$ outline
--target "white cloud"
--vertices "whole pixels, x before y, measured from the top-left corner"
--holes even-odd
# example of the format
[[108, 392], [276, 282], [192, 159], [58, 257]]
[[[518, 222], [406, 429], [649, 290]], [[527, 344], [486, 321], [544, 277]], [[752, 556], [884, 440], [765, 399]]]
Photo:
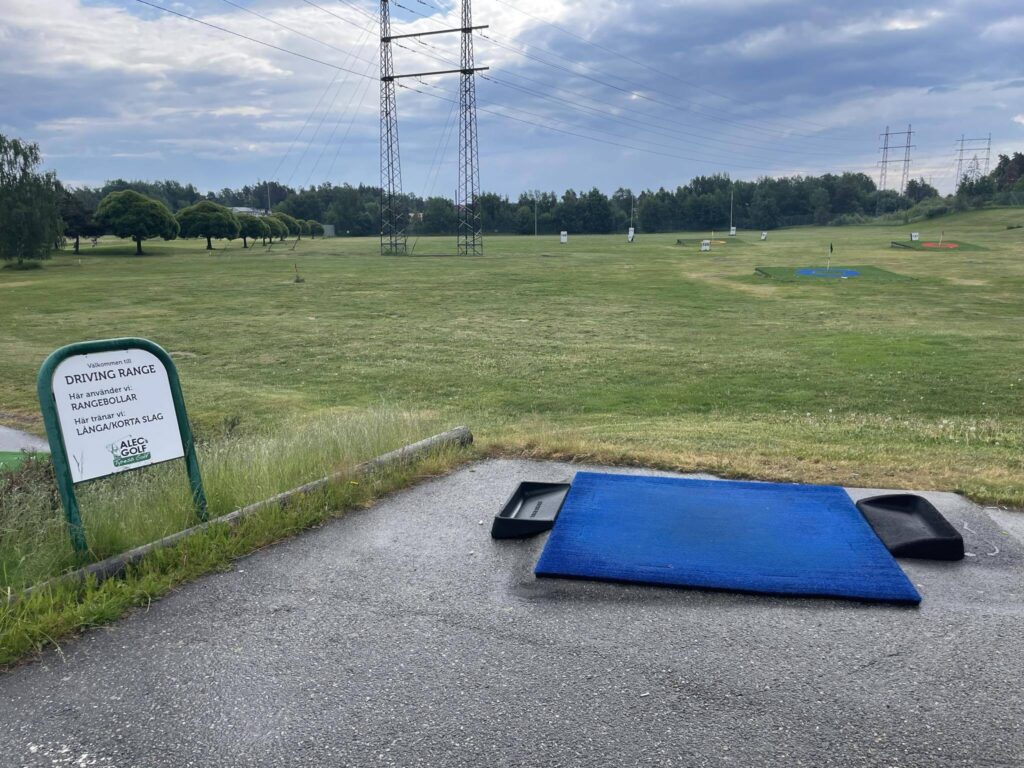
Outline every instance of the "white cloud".
[[257, 117], [271, 114], [271, 110], [264, 108], [249, 106], [232, 106], [230, 107], [221, 107], [210, 110], [209, 114], [217, 117], [230, 116]]
[[981, 36], [986, 39], [997, 41], [1014, 41], [1019, 42], [1024, 34], [1024, 14], [1002, 19], [988, 25], [982, 31]]
[[1013, 122], [1018, 123], [1016, 124], [1024, 125], [1024, 113], [1017, 115], [1013, 117]]

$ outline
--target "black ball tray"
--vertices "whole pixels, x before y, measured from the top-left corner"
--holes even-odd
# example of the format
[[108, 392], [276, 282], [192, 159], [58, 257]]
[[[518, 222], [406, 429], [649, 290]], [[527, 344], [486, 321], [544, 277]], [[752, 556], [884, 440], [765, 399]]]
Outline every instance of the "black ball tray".
[[962, 536], [931, 503], [921, 496], [913, 494], [888, 494], [861, 499], [856, 505], [893, 556], [898, 557], [953, 561], [964, 559], [965, 554]]
[[567, 494], [571, 487], [571, 483], [554, 483], [525, 481], [518, 486], [493, 521], [491, 532], [492, 537], [496, 539], [523, 538], [550, 530], [553, 526]]

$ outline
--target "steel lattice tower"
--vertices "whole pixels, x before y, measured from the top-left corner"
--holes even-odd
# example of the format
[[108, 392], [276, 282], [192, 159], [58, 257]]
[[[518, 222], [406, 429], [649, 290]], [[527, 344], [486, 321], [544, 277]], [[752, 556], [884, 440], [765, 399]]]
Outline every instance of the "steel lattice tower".
[[457, 251], [459, 255], [479, 256], [483, 254], [483, 241], [481, 217], [478, 205], [478, 198], [480, 193], [476, 95], [471, 0], [462, 1], [460, 80], [460, 121], [458, 226], [458, 240]]
[[[992, 136], [990, 132], [986, 138], [965, 138], [963, 132], [956, 142], [960, 145], [956, 155], [956, 189], [963, 183], [965, 175], [975, 174], [969, 180], [976, 181], [976, 176], [987, 176], [992, 157]], [[969, 161], [967, 165], [969, 173], [964, 172], [965, 165], [964, 159], [972, 153], [974, 153], [974, 160]], [[978, 156], [982, 151], [985, 155], [984, 172]], [[970, 166], [977, 159], [974, 169]]]
[[[902, 171], [900, 187], [897, 191], [900, 195], [904, 194], [909, 177], [911, 157], [911, 149], [917, 146], [911, 144], [913, 133], [912, 126], [908, 125], [907, 131], [903, 132], [890, 131], [889, 126], [886, 126], [885, 132], [879, 137], [883, 139], [882, 154], [882, 159], [879, 164], [880, 172], [878, 190], [883, 191], [887, 189], [888, 166], [893, 163], [902, 163], [903, 167]], [[904, 149], [904, 155], [902, 160], [890, 158], [890, 150], [897, 150]], [[892, 144], [891, 139], [897, 136], [906, 136], [905, 145]]]
[[382, 255], [405, 254], [407, 249], [406, 231], [407, 219], [403, 203], [397, 115], [396, 90], [393, 66], [389, 0], [380, 0], [380, 159], [381, 189], [381, 231], [380, 246]]
[[882, 149], [882, 159], [880, 163], [880, 176], [878, 188], [880, 191], [886, 189], [887, 173], [887, 169], [889, 162], [889, 139], [890, 137], [889, 126], [886, 126], [885, 131], [882, 135], [884, 142]]
[[909, 174], [911, 162], [911, 150], [913, 146], [911, 143], [913, 133], [912, 126], [908, 124], [908, 128], [906, 135], [905, 151], [903, 165], [900, 190], [899, 191], [901, 195], [905, 194], [909, 178]]

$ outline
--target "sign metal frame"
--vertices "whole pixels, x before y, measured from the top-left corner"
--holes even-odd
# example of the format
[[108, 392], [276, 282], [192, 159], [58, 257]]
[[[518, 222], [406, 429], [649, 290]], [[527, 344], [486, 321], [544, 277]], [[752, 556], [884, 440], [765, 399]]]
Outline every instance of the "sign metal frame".
[[[148, 352], [160, 361], [166, 373], [184, 454], [185, 464], [197, 517], [202, 521], [207, 520], [207, 503], [191, 429], [188, 419], [176, 366], [167, 352], [154, 342], [142, 338], [127, 337], [80, 342], [64, 346], [51, 353], [42, 364], [37, 379], [37, 393], [50, 446], [56, 480], [73, 546], [78, 553], [85, 553], [88, 548], [73, 481], [53, 390], [53, 379], [59, 365], [69, 358], [82, 355], [138, 349]], [[146, 465], [122, 471], [133, 471]]]

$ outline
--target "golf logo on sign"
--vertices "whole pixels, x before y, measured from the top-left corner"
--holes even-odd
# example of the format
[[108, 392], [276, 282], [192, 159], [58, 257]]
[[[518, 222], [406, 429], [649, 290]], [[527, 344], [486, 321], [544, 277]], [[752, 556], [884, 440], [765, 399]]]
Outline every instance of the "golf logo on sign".
[[152, 457], [146, 449], [148, 442], [144, 437], [133, 437], [129, 436], [107, 446], [113, 458], [113, 467], [120, 467], [148, 460]]

